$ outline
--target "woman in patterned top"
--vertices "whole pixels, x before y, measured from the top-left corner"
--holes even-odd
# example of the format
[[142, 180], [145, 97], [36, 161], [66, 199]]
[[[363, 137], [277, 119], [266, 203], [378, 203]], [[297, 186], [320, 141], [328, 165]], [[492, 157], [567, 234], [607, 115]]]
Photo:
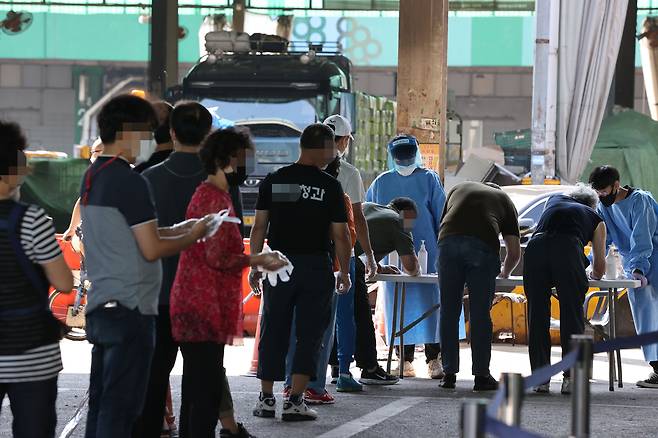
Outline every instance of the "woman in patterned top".
[[[189, 407], [181, 413], [180, 436], [197, 438], [214, 437], [219, 412], [224, 344], [232, 344], [242, 336], [242, 272], [248, 266], [262, 266], [268, 270], [277, 270], [287, 265], [287, 260], [279, 252], [245, 255], [243, 241], [237, 223], [223, 223], [215, 235], [189, 248], [181, 254], [176, 277], [171, 293], [170, 306], [173, 338], [180, 344], [184, 360], [182, 384], [182, 405]], [[208, 136], [200, 151], [200, 157], [209, 178], [198, 187], [191, 200], [187, 212], [187, 218], [196, 218], [228, 209], [230, 216], [235, 216], [229, 192], [229, 182], [239, 166], [245, 166], [244, 158], [248, 149], [253, 149], [248, 132], [229, 128], [216, 131]], [[233, 436], [251, 436], [241, 427], [239, 433]], [[223, 430], [221, 436], [232, 436]]]
[[13, 435], [17, 437], [54, 437], [56, 422], [57, 377], [62, 368], [60, 349], [61, 327], [48, 308], [48, 291], [51, 284], [59, 290], [70, 291], [73, 286], [72, 275], [64, 260], [54, 235], [52, 223], [40, 207], [18, 203], [20, 185], [27, 172], [25, 153], [26, 140], [18, 124], [0, 121], [0, 403], [8, 395], [13, 415]]

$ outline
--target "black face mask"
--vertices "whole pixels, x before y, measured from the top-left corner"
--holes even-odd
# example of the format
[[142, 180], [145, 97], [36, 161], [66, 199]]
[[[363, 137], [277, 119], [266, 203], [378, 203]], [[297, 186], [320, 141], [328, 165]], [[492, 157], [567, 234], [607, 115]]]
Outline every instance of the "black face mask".
[[618, 190], [617, 190], [605, 196], [599, 197], [600, 202], [606, 207], [609, 207], [613, 205], [615, 201], [616, 197], [618, 193]]
[[230, 173], [225, 174], [229, 186], [240, 186], [246, 181], [247, 177], [246, 168], [238, 168], [238, 170]]

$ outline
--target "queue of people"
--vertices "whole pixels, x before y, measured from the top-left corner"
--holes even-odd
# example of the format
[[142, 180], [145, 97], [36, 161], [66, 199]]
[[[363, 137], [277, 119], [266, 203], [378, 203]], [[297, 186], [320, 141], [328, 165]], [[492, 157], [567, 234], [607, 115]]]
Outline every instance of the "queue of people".
[[[269, 174], [260, 185], [255, 218], [250, 237], [251, 255], [245, 255], [239, 221], [231, 220], [212, 230], [218, 211], [239, 219], [242, 210], [238, 187], [249, 174], [254, 148], [248, 131], [233, 127], [213, 130], [213, 116], [199, 103], [153, 104], [138, 96], [122, 95], [109, 100], [98, 116], [100, 142], [94, 146], [95, 155], [81, 182], [80, 196], [66, 238], [81, 226], [90, 286], [86, 311], [88, 340], [93, 343], [85, 437], [160, 437], [171, 371], [180, 349], [183, 361], [180, 437], [213, 437], [219, 423], [221, 437], [252, 437], [236, 417], [224, 365], [224, 348], [242, 336], [242, 271], [249, 267], [249, 286], [263, 298], [258, 370], [261, 388], [252, 413], [261, 418], [275, 418], [277, 409], [276, 381], [285, 382], [281, 418], [285, 421], [315, 420], [319, 413], [308, 405], [335, 403], [326, 386], [329, 364], [337, 392], [362, 392], [364, 385], [395, 385], [399, 380], [379, 366], [367, 284], [377, 273], [425, 275], [417, 255], [422, 246], [427, 250], [427, 272], [439, 271], [437, 284], [407, 286], [405, 319], [411, 322], [437, 303], [439, 309], [404, 335], [407, 345], [397, 345], [398, 360], [405, 376], [413, 376], [416, 345], [423, 344], [430, 378], [441, 379], [440, 387], [451, 391], [458, 384], [461, 305], [468, 294], [475, 391], [494, 391], [499, 385], [490, 372], [492, 336], [491, 310], [497, 277], [509, 277], [521, 259], [518, 214], [510, 198], [497, 185], [472, 182], [458, 184], [446, 195], [437, 172], [423, 168], [417, 139], [410, 135], [397, 135], [388, 145], [391, 170], [380, 175], [366, 192], [358, 170], [344, 160], [353, 136], [349, 120], [337, 114], [305, 128], [300, 138], [300, 160]], [[550, 198], [525, 251], [523, 273], [529, 312], [529, 359], [533, 371], [550, 363], [550, 290], [555, 287], [560, 306], [562, 353], [569, 352], [571, 335], [584, 332], [583, 304], [589, 280], [603, 278], [606, 246], [614, 242], [623, 257], [625, 271], [642, 285], [628, 292], [637, 332], [658, 331], [658, 268], [658, 204], [648, 192], [620, 185], [620, 175], [612, 166], [595, 168], [587, 184]], [[10, 396], [16, 436], [54, 436], [57, 376], [62, 367], [58, 344], [63, 330], [47, 308], [48, 286], [70, 291], [73, 281], [56, 242], [52, 225], [42, 208], [18, 203], [19, 188], [27, 172], [24, 135], [17, 124], [0, 122], [0, 283], [0, 398]], [[639, 387], [658, 388], [658, 345], [644, 347], [645, 358], [654, 371]], [[392, 322], [393, 290], [386, 285], [382, 291], [388, 335]], [[290, 280], [273, 282], [262, 274], [294, 267]], [[151, 157], [144, 157], [144, 144], [155, 131], [158, 147]], [[569, 393], [572, 385], [567, 371], [560, 392]], [[358, 381], [350, 372], [352, 361], [362, 370]], [[29, 413], [37, 406], [42, 414], [37, 422]], [[548, 382], [535, 388], [536, 392], [550, 392]], [[396, 252], [401, 264], [389, 264], [391, 254]], [[591, 266], [584, 249], [591, 241]], [[501, 238], [505, 245], [505, 257], [501, 264]], [[132, 169], [139, 156], [143, 165]]]

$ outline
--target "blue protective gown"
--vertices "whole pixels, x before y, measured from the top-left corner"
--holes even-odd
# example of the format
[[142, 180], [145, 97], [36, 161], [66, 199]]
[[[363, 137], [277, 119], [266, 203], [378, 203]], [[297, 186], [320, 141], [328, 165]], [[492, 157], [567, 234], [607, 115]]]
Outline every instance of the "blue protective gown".
[[[438, 246], [437, 242], [440, 222], [446, 198], [445, 193], [437, 173], [431, 170], [417, 168], [410, 176], [403, 176], [393, 170], [381, 174], [372, 184], [366, 193], [366, 201], [386, 205], [393, 199], [397, 197], [407, 197], [412, 199], [416, 202], [418, 209], [418, 216], [412, 232], [416, 253], [420, 249], [421, 240], [425, 240], [425, 246], [428, 253], [428, 271], [436, 272]], [[437, 285], [421, 285], [411, 284], [407, 285], [404, 320], [406, 325], [420, 316], [432, 306], [439, 303], [439, 289]], [[437, 311], [404, 335], [405, 345], [416, 344], [439, 343], [439, 312]], [[387, 282], [384, 287], [386, 335], [390, 337], [392, 311], [393, 307], [394, 285]], [[395, 344], [399, 344], [398, 337]]]
[[[648, 279], [648, 286], [644, 288], [630, 289], [628, 294], [634, 322], [638, 333], [644, 333], [658, 330], [658, 205], [650, 193], [635, 189], [627, 198], [608, 207], [599, 204], [598, 211], [604, 219], [608, 230], [607, 243], [614, 243], [623, 259], [623, 265], [627, 277], [632, 277], [633, 270], [640, 269]], [[642, 347], [646, 361], [658, 361], [658, 344]]]

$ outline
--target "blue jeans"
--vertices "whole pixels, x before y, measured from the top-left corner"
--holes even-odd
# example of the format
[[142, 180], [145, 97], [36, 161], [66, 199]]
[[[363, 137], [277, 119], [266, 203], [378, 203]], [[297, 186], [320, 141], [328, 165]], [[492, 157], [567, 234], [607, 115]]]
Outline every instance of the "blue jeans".
[[134, 423], [143, 408], [152, 357], [155, 345], [155, 316], [141, 315], [137, 309], [131, 310], [120, 305], [112, 308], [97, 308], [86, 316], [87, 325], [86, 329], [89, 342], [93, 343], [89, 391], [89, 409], [85, 438], [105, 438], [130, 437]]
[[490, 310], [495, 290], [495, 281], [500, 269], [500, 257], [486, 243], [475, 237], [459, 235], [445, 238], [439, 242], [439, 280], [441, 292], [440, 299], [440, 333], [443, 367], [446, 374], [456, 374], [459, 370], [459, 322], [462, 306], [464, 286], [468, 287], [469, 293], [472, 363], [472, 371], [475, 376], [488, 376], [491, 354], [492, 332], [492, 322], [490, 316]]
[[353, 360], [355, 349], [355, 342], [356, 328], [354, 316], [355, 286], [355, 259], [353, 256], [350, 261], [350, 271], [351, 287], [347, 293], [343, 295], [338, 295], [338, 302], [336, 322], [337, 352], [339, 364], [339, 372], [343, 374], [349, 373], [350, 364]]
[[[307, 387], [312, 389], [317, 392], [324, 393], [326, 385], [326, 378], [329, 359], [334, 342], [334, 331], [336, 323], [337, 308], [338, 304], [337, 294], [334, 293], [332, 301], [332, 308], [330, 321], [323, 333], [322, 342], [318, 354], [316, 379], [311, 381]], [[292, 386], [292, 372], [293, 360], [296, 349], [295, 341], [296, 337], [295, 322], [293, 318], [291, 333], [290, 344], [286, 358], [286, 386]]]

